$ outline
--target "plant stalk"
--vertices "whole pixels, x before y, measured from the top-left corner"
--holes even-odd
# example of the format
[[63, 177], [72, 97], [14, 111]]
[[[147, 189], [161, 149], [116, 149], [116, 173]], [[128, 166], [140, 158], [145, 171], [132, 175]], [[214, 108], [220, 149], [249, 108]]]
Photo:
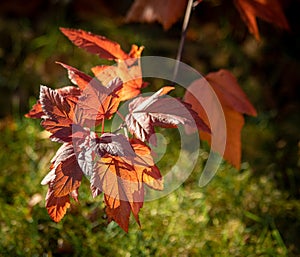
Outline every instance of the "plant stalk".
[[189, 0], [186, 8], [185, 15], [182, 27], [181, 36], [181, 37], [178, 50], [176, 59], [176, 63], [173, 74], [173, 80], [174, 82], [177, 76], [179, 65], [181, 58], [185, 41], [186, 35], [187, 30], [189, 22], [192, 9], [194, 4], [194, 0]]

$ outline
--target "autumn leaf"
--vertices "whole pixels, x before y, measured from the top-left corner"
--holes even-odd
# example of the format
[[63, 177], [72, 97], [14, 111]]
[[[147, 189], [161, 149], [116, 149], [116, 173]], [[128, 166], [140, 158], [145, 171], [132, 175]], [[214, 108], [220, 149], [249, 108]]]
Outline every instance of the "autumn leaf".
[[88, 87], [84, 90], [79, 98], [77, 105], [77, 109], [80, 110], [80, 115], [81, 113], [83, 119], [87, 121], [92, 121], [93, 125], [98, 125], [102, 120], [111, 118], [113, 114], [117, 111], [120, 101], [118, 96], [116, 92], [122, 88], [123, 82], [117, 77], [110, 81], [105, 87], [100, 83], [90, 83]]
[[143, 203], [143, 186], [142, 181], [139, 181], [137, 174], [133, 166], [123, 161], [118, 157], [110, 156], [112, 157], [101, 158], [97, 163], [93, 174], [91, 178], [91, 184], [95, 187], [99, 188], [100, 191], [104, 192], [105, 198], [105, 202], [108, 207], [107, 212], [108, 217], [115, 221], [127, 232], [128, 230], [129, 216], [131, 212], [136, 211], [132, 214], [138, 219], [138, 212], [135, 203]]
[[44, 115], [45, 113], [44, 119], [41, 124], [48, 131], [52, 134], [50, 137], [52, 140], [62, 142], [67, 142], [71, 141], [72, 131], [74, 127], [72, 127], [73, 123], [74, 123], [75, 113], [74, 114], [76, 104], [73, 100], [68, 98], [64, 98], [59, 92], [51, 89], [45, 86], [40, 86], [40, 96], [39, 100], [41, 104]]
[[[71, 86], [68, 86], [54, 90], [57, 92], [63, 97], [71, 99], [73, 98], [74, 100], [80, 95], [81, 91], [81, 90], [75, 87]], [[36, 104], [34, 104], [31, 110], [26, 114], [25, 113], [25, 117], [30, 118], [35, 118], [40, 119], [45, 114], [43, 111], [40, 101], [38, 100]]]
[[84, 49], [88, 52], [93, 54], [97, 54], [101, 58], [111, 60], [116, 60], [120, 59], [122, 60], [130, 58], [130, 56], [122, 50], [119, 44], [106, 38], [105, 37], [93, 34], [93, 33], [78, 29], [60, 28], [61, 32], [66, 36], [67, 36], [72, 43], [80, 48]]
[[130, 213], [132, 213], [138, 223], [140, 225], [138, 215], [139, 211], [143, 204], [144, 198], [144, 183], [149, 186], [160, 191], [163, 188], [161, 175], [154, 163], [151, 157], [149, 148], [143, 143], [135, 139], [131, 141], [133, 150], [139, 155], [134, 158], [141, 158], [137, 162], [133, 161], [132, 164], [118, 156], [109, 156], [99, 159], [95, 166], [95, 170], [91, 178], [91, 187], [93, 195], [96, 195], [101, 192], [104, 192], [104, 198], [106, 206], [106, 212], [110, 221], [113, 220], [116, 222], [127, 232], [128, 228]]
[[[129, 113], [126, 115], [125, 120], [127, 126], [131, 133], [135, 134], [137, 138], [143, 141], [148, 141], [151, 136], [155, 134], [154, 126], [172, 126], [170, 127], [176, 126], [180, 124], [185, 125], [195, 126], [205, 131], [210, 132], [209, 128], [207, 126], [195, 112], [186, 104], [177, 99], [173, 98], [161, 98], [160, 96], [164, 94], [173, 89], [172, 87], [164, 87], [151, 96], [149, 97], [138, 97], [133, 100], [129, 105]], [[151, 137], [153, 141], [150, 143], [156, 144], [155, 137]], [[195, 120], [196, 116], [198, 118]]]
[[187, 4], [187, 0], [163, 0], [165, 1], [157, 0], [135, 0], [130, 9], [127, 13], [126, 18], [126, 22], [144, 22], [151, 23], [157, 21], [162, 24], [165, 30], [169, 29], [179, 18], [183, 16]]
[[81, 169], [78, 164], [76, 154], [74, 150], [74, 147], [72, 143], [64, 143], [58, 150], [56, 154], [51, 161], [52, 165], [51, 166], [51, 170], [45, 177], [40, 184], [44, 185], [48, 184], [55, 197], [60, 197], [68, 195], [74, 191], [78, 189], [81, 183], [83, 173]]
[[132, 148], [133, 148], [136, 155], [133, 162], [135, 169], [141, 169], [138, 173], [139, 177], [139, 179], [149, 187], [155, 190], [163, 190], [164, 186], [163, 183], [163, 179], [161, 174], [158, 168], [155, 164], [151, 153], [151, 149], [144, 143], [141, 141], [137, 139], [131, 139], [130, 141]]
[[256, 17], [260, 18], [281, 28], [285, 29], [289, 29], [289, 25], [287, 20], [285, 16], [279, 1], [277, 0], [234, 0], [234, 4], [239, 12], [241, 17], [247, 26], [249, 30], [255, 37], [258, 41], [260, 39], [259, 30], [257, 24]]
[[55, 62], [63, 67], [68, 71], [68, 76], [71, 82], [76, 85], [83, 91], [92, 80], [93, 79], [92, 77], [77, 69], [73, 67], [68, 65], [61, 62]]
[[67, 210], [70, 206], [70, 199], [69, 195], [64, 196], [60, 197], [55, 197], [54, 195], [54, 191], [50, 188], [49, 187], [46, 197], [46, 208], [47, 210], [49, 215], [53, 221], [58, 222], [63, 218], [66, 213]]
[[[221, 104], [224, 113], [226, 124], [226, 142], [224, 156], [225, 159], [238, 169], [240, 168], [241, 156], [241, 131], [244, 124], [244, 119], [243, 114], [246, 114], [256, 116], [256, 111], [248, 99], [245, 93], [243, 92], [234, 76], [228, 70], [219, 70], [221, 71], [209, 73], [205, 78], [194, 81], [189, 87], [184, 98], [186, 102], [192, 104], [193, 109], [198, 112], [199, 116], [211, 127], [214, 123], [216, 128], [219, 121], [220, 122], [218, 114], [214, 115], [212, 110], [209, 119], [208, 118], [205, 111], [196, 98], [206, 102], [209, 107], [209, 101], [212, 101], [211, 92], [207, 87], [211, 86], [216, 94]], [[213, 132], [216, 142], [212, 150], [217, 152], [223, 155], [222, 146], [224, 131], [220, 130]], [[211, 143], [211, 135], [200, 130], [200, 138]]]
[[104, 85], [108, 83], [108, 81], [118, 76], [123, 82], [123, 86], [117, 93], [120, 101], [124, 101], [132, 98], [140, 94], [140, 90], [147, 85], [142, 79], [142, 74], [141, 67], [138, 65], [128, 66], [126, 62], [119, 61], [116, 66], [108, 66], [104, 65], [100, 66], [96, 66], [91, 69], [94, 74]]
[[[169, 29], [172, 25], [182, 17], [187, 5], [187, 0], [167, 0], [163, 1], [157, 0], [135, 0], [128, 12], [127, 11], [126, 22], [145, 22], [152, 23], [156, 21], [162, 24], [165, 30]], [[258, 41], [260, 37], [256, 19], [257, 17], [284, 29], [289, 29], [288, 23], [281, 6], [279, 0], [233, 0], [234, 4], [239, 12], [242, 19], [248, 27], [249, 31], [254, 35]]]
[[106, 155], [107, 154], [115, 156], [126, 157], [135, 157], [135, 153], [132, 148], [129, 142], [125, 136], [121, 134], [105, 133], [104, 132], [101, 136], [95, 139], [95, 145], [94, 149], [97, 154], [101, 157]]

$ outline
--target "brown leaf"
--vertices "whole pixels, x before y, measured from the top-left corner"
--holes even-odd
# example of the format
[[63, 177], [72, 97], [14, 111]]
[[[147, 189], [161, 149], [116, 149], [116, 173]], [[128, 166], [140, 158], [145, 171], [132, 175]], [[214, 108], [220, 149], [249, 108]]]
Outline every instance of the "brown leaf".
[[[210, 108], [211, 112], [209, 120], [205, 111], [198, 101], [195, 96], [202, 101], [206, 101], [206, 106], [211, 106], [210, 103], [214, 99], [211, 94], [212, 94], [208, 87], [211, 86], [219, 99], [225, 117], [226, 127], [226, 142], [224, 155], [223, 157], [238, 169], [240, 168], [241, 156], [241, 130], [244, 124], [244, 120], [243, 113], [254, 116], [256, 115], [256, 111], [240, 87], [232, 74], [228, 71], [224, 70], [219, 70], [221, 71], [209, 73], [205, 78], [207, 79], [201, 79], [197, 80], [190, 85], [185, 96], [185, 101], [191, 104], [193, 108], [206, 123], [209, 124], [210, 128], [213, 126], [217, 128], [220, 121], [220, 113], [213, 113], [217, 111]], [[214, 151], [223, 154], [222, 148], [224, 132], [220, 129], [217, 131], [212, 130], [212, 132], [216, 143], [212, 149]], [[208, 141], [211, 145], [211, 135], [200, 131], [200, 138]]]
[[93, 34], [79, 29], [80, 30], [65, 28], [60, 28], [61, 32], [66, 36], [67, 36], [72, 43], [80, 48], [84, 49], [88, 52], [93, 54], [97, 54], [101, 58], [112, 60], [118, 60], [118, 59], [122, 60], [130, 58], [129, 55], [122, 50], [119, 44], [106, 38], [102, 36]]
[[83, 174], [77, 162], [76, 156], [74, 153], [73, 155], [64, 161], [59, 164], [58, 165], [55, 169], [55, 178], [51, 186], [53, 187], [54, 195], [55, 196], [57, 197], [64, 196], [70, 193], [74, 190], [76, 190], [80, 186]]
[[260, 39], [259, 30], [257, 24], [256, 17], [258, 17], [281, 28], [285, 29], [289, 29], [289, 25], [287, 20], [285, 16], [279, 1], [277, 0], [234, 0], [234, 3], [239, 12], [241, 17], [248, 27], [249, 30], [255, 37], [258, 41]]
[[126, 232], [128, 232], [129, 222], [129, 221], [131, 210], [130, 206], [127, 201], [124, 201], [113, 198], [108, 195], [104, 194], [104, 200], [106, 205], [106, 209], [105, 210], [108, 217], [108, 222], [114, 221]]
[[185, 10], [187, 4], [187, 0], [163, 0], [165, 1], [157, 0], [135, 0], [133, 4], [127, 14], [126, 18], [126, 22], [144, 22], [151, 23], [157, 21], [162, 24], [165, 30], [169, 29], [183, 14]]

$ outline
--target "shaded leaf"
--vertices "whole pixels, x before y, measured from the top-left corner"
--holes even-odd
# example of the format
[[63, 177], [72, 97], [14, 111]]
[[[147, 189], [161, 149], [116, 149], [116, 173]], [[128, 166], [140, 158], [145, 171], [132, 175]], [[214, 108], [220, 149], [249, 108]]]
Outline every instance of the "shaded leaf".
[[96, 163], [94, 172], [91, 179], [91, 188], [93, 196], [97, 196], [100, 192], [104, 192], [104, 198], [106, 206], [106, 212], [110, 221], [113, 220], [116, 222], [127, 232], [128, 228], [130, 212], [133, 214], [138, 224], [140, 225], [138, 215], [140, 208], [142, 208], [144, 199], [144, 183], [153, 189], [162, 190], [163, 188], [163, 184], [161, 175], [152, 158], [150, 148], [148, 147], [142, 142], [136, 139], [132, 139], [130, 142], [135, 153], [134, 161], [131, 157], [129, 162], [127, 159], [117, 156], [109, 156], [104, 158], [100, 158]]
[[67, 159], [59, 164], [58, 165], [55, 169], [55, 178], [51, 185], [53, 187], [54, 195], [57, 197], [66, 195], [77, 189], [80, 186], [82, 178], [83, 173], [77, 162], [76, 155], [74, 154]]
[[258, 17], [281, 28], [285, 29], [289, 29], [289, 25], [287, 20], [285, 16], [279, 1], [277, 0], [234, 0], [234, 3], [239, 12], [241, 17], [248, 27], [249, 31], [254, 35], [257, 40], [260, 38], [259, 31], [257, 24], [256, 17]]
[[157, 0], [135, 0], [127, 14], [126, 18], [126, 22], [146, 22], [151, 23], [157, 21], [162, 24], [165, 30], [169, 29], [184, 13], [187, 4], [187, 0], [163, 0], [165, 1]]
[[105, 198], [105, 202], [107, 206], [107, 214], [110, 220], [116, 221], [122, 229], [123, 228], [127, 233], [128, 229], [130, 210], [138, 221], [138, 211], [136, 207], [136, 203], [142, 203], [144, 194], [142, 182], [138, 180], [138, 177], [134, 167], [123, 161], [118, 157], [112, 157], [102, 158], [96, 163], [94, 172], [91, 179], [91, 185], [98, 188], [100, 191], [104, 192]]
[[[201, 79], [197, 80], [190, 85], [185, 96], [185, 101], [191, 103], [194, 110], [196, 110], [201, 118], [211, 127], [223, 127], [218, 125], [218, 121], [220, 123], [219, 114], [214, 114], [213, 108], [210, 108], [211, 112], [209, 119], [208, 118], [206, 112], [200, 104], [197, 99], [200, 99], [209, 106], [209, 101], [213, 101], [211, 96], [211, 92], [208, 87], [211, 86], [219, 99], [225, 117], [226, 125], [226, 133], [220, 129], [217, 131], [213, 131], [213, 135], [216, 143], [212, 150], [223, 155], [222, 146], [224, 134], [226, 137], [226, 142], [224, 155], [223, 157], [238, 169], [240, 168], [241, 156], [241, 130], [244, 124], [243, 113], [254, 116], [256, 115], [256, 111], [232, 74], [226, 70], [219, 70], [221, 71], [209, 73], [205, 78], [207, 79]], [[211, 135], [200, 131], [200, 138], [211, 143]]]
[[131, 139], [131, 144], [133, 149], [136, 154], [135, 160], [134, 161], [134, 165], [135, 169], [139, 169], [141, 170], [137, 173], [140, 177], [138, 178], [149, 187], [156, 190], [163, 190], [164, 186], [163, 183], [163, 179], [161, 174], [159, 170], [155, 164], [153, 158], [151, 154], [151, 150], [146, 144], [141, 141], [137, 139]]
[[108, 154], [115, 156], [126, 157], [134, 157], [135, 153], [132, 148], [129, 142], [125, 136], [121, 134], [105, 133], [100, 137], [96, 139], [95, 151], [100, 157], [104, 156]]

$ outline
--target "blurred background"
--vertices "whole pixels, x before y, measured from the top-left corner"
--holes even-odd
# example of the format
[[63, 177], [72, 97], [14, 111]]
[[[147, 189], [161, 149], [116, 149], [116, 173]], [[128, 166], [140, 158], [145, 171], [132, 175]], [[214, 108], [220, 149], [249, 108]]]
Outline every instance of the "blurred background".
[[[0, 256], [7, 256], [300, 256], [300, 154], [299, 117], [300, 53], [299, 0], [281, 1], [290, 26], [290, 31], [281, 30], [266, 22], [258, 21], [261, 37], [259, 42], [250, 34], [231, 1], [204, 1], [193, 11], [184, 48], [182, 60], [203, 74], [225, 68], [233, 72], [258, 112], [258, 117], [246, 117], [246, 124], [242, 132], [243, 158], [241, 171], [237, 171], [225, 162], [221, 166], [216, 176], [208, 186], [201, 188], [197, 185], [202, 168], [207, 158], [209, 148], [204, 144], [195, 171], [181, 187], [165, 198], [145, 203], [140, 213], [141, 229], [132, 219], [128, 235], [114, 223], [107, 224], [101, 198], [92, 199], [87, 180], [83, 180], [80, 192], [80, 204], [74, 202], [64, 219], [58, 224], [51, 221], [44, 206], [44, 198], [47, 188], [39, 184], [49, 169], [49, 162], [59, 145], [46, 138], [37, 120], [23, 118], [38, 97], [40, 84], [55, 88], [70, 84], [65, 70], [54, 62], [61, 61], [90, 73], [90, 67], [104, 63], [99, 58], [77, 48], [60, 33], [59, 27], [81, 28], [106, 37], [119, 43], [125, 51], [129, 51], [132, 43], [145, 46], [143, 56], [152, 55], [176, 58], [181, 31], [182, 19], [166, 32], [160, 24], [124, 23], [124, 18], [133, 1], [75, 0], [34, 0], [26, 2], [18, 0], [0, 2], [0, 162], [1, 166], [0, 185]], [[179, 150], [174, 140], [170, 140], [168, 153], [159, 163], [160, 170], [167, 171]], [[170, 139], [177, 136], [172, 130], [164, 135]]]

